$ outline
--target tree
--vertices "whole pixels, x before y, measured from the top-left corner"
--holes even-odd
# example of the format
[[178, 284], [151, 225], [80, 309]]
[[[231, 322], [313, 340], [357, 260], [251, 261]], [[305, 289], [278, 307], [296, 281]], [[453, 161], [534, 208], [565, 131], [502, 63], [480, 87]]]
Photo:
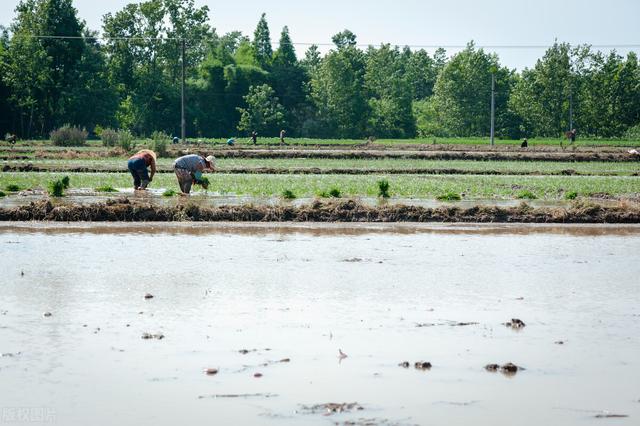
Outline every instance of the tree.
[[493, 71], [496, 75], [496, 111], [497, 119], [503, 114], [507, 112], [507, 102], [511, 88], [512, 74], [508, 69], [499, 67], [497, 56], [488, 54], [481, 49], [477, 50], [472, 41], [465, 49], [452, 57], [442, 70], [436, 82], [434, 89], [434, 105], [438, 113], [439, 126], [449, 135], [462, 136], [485, 136], [489, 134], [490, 128], [491, 77]]
[[254, 54], [258, 64], [264, 69], [268, 69], [270, 67], [273, 54], [271, 43], [270, 33], [265, 13], [263, 13], [254, 33], [254, 37], [253, 44]]
[[350, 31], [346, 30], [333, 38], [337, 48], [327, 54], [317, 72], [312, 78], [312, 97], [317, 109], [318, 130], [335, 137], [343, 138], [362, 137], [366, 136], [367, 118], [369, 114], [368, 104], [365, 95], [365, 62], [363, 52], [356, 48], [355, 36]]
[[405, 66], [406, 52], [402, 55], [397, 47], [393, 48], [388, 44], [376, 49], [370, 47], [366, 55], [366, 71], [364, 76], [369, 106], [371, 113], [368, 122], [368, 132], [378, 137], [413, 137], [415, 133], [415, 123], [412, 107], [412, 89], [406, 73]]
[[260, 86], [251, 86], [248, 93], [244, 98], [247, 105], [246, 108], [238, 108], [241, 116], [238, 126], [239, 131], [247, 132], [256, 131], [261, 134], [268, 136], [275, 136], [284, 125], [285, 112], [274, 91], [269, 85], [265, 84]]

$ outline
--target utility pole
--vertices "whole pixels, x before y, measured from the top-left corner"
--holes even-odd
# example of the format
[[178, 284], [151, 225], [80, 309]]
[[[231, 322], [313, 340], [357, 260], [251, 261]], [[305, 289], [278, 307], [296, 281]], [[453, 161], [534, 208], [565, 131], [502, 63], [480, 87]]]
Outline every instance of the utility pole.
[[491, 146], [495, 146], [495, 74], [496, 73], [492, 72], [491, 95], [491, 140], [490, 142]]
[[182, 71], [181, 82], [181, 142], [185, 144], [186, 138], [186, 129], [185, 106], [185, 52], [185, 40], [183, 37], [182, 41], [181, 52], [181, 67]]
[[569, 102], [569, 131], [572, 131], [574, 127], [573, 120], [573, 99], [572, 90], [570, 91]]

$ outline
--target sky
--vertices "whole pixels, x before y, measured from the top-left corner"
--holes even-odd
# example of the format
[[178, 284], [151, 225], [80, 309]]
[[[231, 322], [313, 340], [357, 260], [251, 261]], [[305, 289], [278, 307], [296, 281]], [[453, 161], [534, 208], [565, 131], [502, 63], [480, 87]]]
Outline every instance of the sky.
[[[383, 42], [405, 46], [442, 45], [447, 46], [464, 45], [472, 39], [478, 46], [531, 45], [551, 46], [555, 39], [573, 44], [610, 45], [640, 45], [640, 0], [378, 0], [324, 0], [316, 2], [297, 0], [247, 0], [231, 1], [195, 0], [196, 6], [208, 5], [210, 9], [210, 23], [220, 35], [233, 30], [239, 30], [251, 36], [261, 14], [266, 12], [273, 40], [278, 41], [280, 31], [284, 25], [288, 26], [294, 43], [331, 43], [331, 35], [348, 28], [358, 36], [358, 43], [378, 45]], [[74, 0], [75, 7], [91, 29], [100, 30], [102, 16], [108, 12], [115, 12], [135, 0]], [[498, 49], [486, 48], [499, 54], [502, 64], [512, 68], [532, 67], [545, 49], [502, 48]], [[20, 0], [0, 0], [0, 25], [8, 26], [15, 16], [14, 9]], [[298, 56], [302, 56], [307, 46], [297, 45]], [[617, 48], [618, 52], [624, 55], [629, 52], [630, 48]], [[449, 55], [460, 49], [449, 48]], [[635, 51], [640, 52], [640, 47], [633, 47]]]

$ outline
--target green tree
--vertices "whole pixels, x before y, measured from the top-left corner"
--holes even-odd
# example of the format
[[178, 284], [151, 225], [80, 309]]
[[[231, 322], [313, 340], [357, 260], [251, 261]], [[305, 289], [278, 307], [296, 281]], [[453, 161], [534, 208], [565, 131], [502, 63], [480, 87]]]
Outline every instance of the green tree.
[[270, 32], [266, 18], [266, 14], [263, 13], [255, 30], [253, 44], [254, 54], [257, 62], [263, 69], [267, 69], [270, 67], [273, 54], [270, 35]]
[[238, 125], [238, 130], [245, 132], [257, 131], [266, 136], [275, 136], [284, 125], [285, 112], [274, 91], [269, 85], [265, 84], [260, 86], [251, 86], [248, 94], [244, 97], [246, 104], [246, 108], [238, 108], [241, 115], [240, 121]]
[[367, 121], [369, 109], [365, 93], [365, 60], [363, 52], [357, 49], [355, 35], [346, 29], [333, 38], [337, 48], [328, 53], [316, 73], [312, 76], [311, 87], [311, 95], [317, 109], [317, 125], [312, 127], [322, 132], [322, 136], [329, 135], [340, 138], [361, 137], [366, 136]]

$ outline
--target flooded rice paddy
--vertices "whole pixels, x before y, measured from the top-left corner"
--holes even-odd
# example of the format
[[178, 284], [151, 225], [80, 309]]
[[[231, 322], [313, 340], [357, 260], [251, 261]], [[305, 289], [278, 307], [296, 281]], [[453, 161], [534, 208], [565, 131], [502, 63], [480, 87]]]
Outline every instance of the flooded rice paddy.
[[[14, 223], [0, 225], [0, 396], [0, 424], [44, 422], [67, 425], [216, 424], [324, 425], [329, 424], [418, 425], [563, 425], [636, 424], [640, 415], [640, 267], [640, 227], [636, 226], [404, 225], [332, 225], [60, 224]], [[513, 375], [487, 371], [485, 365], [511, 363], [524, 368]], [[517, 318], [527, 326], [506, 327]]]

